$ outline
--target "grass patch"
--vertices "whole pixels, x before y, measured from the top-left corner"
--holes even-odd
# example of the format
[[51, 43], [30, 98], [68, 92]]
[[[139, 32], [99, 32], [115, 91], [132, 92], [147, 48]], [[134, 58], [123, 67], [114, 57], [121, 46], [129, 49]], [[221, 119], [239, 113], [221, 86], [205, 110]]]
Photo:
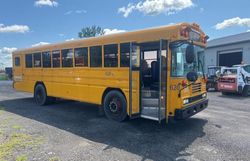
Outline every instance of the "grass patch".
[[5, 74], [0, 74], [0, 81], [3, 80], [8, 80], [7, 75]]
[[17, 161], [27, 161], [28, 159], [29, 158], [25, 155], [21, 155], [17, 157], [16, 160]]
[[49, 157], [49, 161], [60, 161], [60, 158], [55, 156], [50, 158]]
[[2, 114], [5, 109], [3, 108], [5, 107], [0, 107], [0, 116]]
[[22, 127], [23, 126], [17, 125], [13, 125], [12, 128], [15, 129], [20, 130]]
[[8, 118], [5, 119], [1, 121], [0, 122], [0, 128], [5, 128], [9, 126], [10, 119]]
[[[35, 138], [30, 135], [21, 133], [13, 133], [7, 140], [0, 144], [0, 159], [1, 161], [7, 159], [5, 160], [9, 160], [12, 156], [13, 158], [13, 151], [14, 153], [17, 149], [19, 151], [26, 148], [30, 147], [32, 148], [37, 146], [41, 144], [41, 138]], [[16, 159], [25, 159], [25, 157], [23, 156], [18, 156], [20, 157]]]

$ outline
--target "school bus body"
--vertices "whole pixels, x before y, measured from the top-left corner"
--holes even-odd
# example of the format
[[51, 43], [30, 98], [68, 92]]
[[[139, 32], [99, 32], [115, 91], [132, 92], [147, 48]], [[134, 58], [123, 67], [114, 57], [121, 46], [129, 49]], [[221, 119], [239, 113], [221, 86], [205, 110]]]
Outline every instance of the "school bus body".
[[[96, 68], [90, 67], [90, 53], [88, 52], [88, 67], [75, 67], [75, 65], [71, 68], [62, 68], [62, 64], [59, 68], [25, 68], [25, 54], [56, 50], [71, 49], [101, 45], [102, 46], [107, 44], [119, 44], [129, 42], [133, 42], [140, 43], [153, 41], [166, 40], [169, 42], [168, 43], [180, 40], [189, 40], [179, 34], [183, 27], [193, 28], [198, 31], [204, 36], [206, 35], [195, 25], [184, 23], [180, 24], [136, 31], [104, 36], [73, 41], [31, 48], [17, 51], [13, 53], [13, 70], [14, 68], [13, 86], [16, 90], [34, 93], [36, 85], [40, 83], [44, 85], [48, 96], [85, 102], [102, 105], [105, 94], [114, 89], [119, 91], [124, 95], [127, 102], [127, 114], [131, 116], [140, 113], [140, 99], [135, 97], [130, 111], [129, 105], [130, 89], [129, 84], [130, 67], [120, 67], [120, 46], [118, 45], [118, 67], [104, 67], [104, 59], [102, 59], [102, 67]], [[206, 94], [206, 83], [202, 76], [195, 83], [200, 85], [197, 92], [192, 85], [181, 91], [181, 97], [179, 91], [182, 87], [183, 81], [187, 79], [184, 77], [171, 77], [171, 50], [167, 46], [167, 54], [166, 99], [165, 103], [166, 109], [166, 118], [175, 117], [177, 110], [196, 105], [203, 102], [202, 106], [207, 106], [207, 100], [206, 96], [199, 99], [195, 100], [187, 105], [182, 104], [184, 99], [200, 96]], [[133, 83], [135, 89], [140, 89], [140, 80], [135, 80]], [[205, 43], [193, 41], [193, 43], [202, 47], [206, 47]], [[15, 66], [16, 57], [20, 57], [20, 66]], [[132, 73], [137, 77], [138, 73]], [[102, 51], [102, 57], [104, 57], [104, 53]], [[73, 64], [75, 64], [74, 60], [73, 58]]]

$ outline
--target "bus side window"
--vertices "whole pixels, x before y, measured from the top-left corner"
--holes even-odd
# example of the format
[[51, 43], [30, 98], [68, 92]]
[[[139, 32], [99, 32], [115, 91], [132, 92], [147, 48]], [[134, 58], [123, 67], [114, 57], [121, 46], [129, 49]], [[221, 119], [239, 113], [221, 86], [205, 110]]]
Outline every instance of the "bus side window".
[[25, 64], [26, 68], [32, 68], [33, 64], [32, 66], [32, 54], [26, 54], [25, 57]]
[[116, 44], [112, 44], [110, 45], [105, 45], [104, 48], [104, 67], [118, 67], [118, 45]]
[[37, 68], [41, 67], [41, 53], [34, 53], [33, 55], [34, 59], [34, 63], [33, 61], [34, 64], [34, 67]]
[[73, 49], [65, 49], [61, 51], [62, 55], [62, 67], [73, 67]]
[[43, 68], [51, 68], [51, 54], [48, 50], [48, 52], [44, 52], [42, 53], [43, 63]]
[[90, 47], [90, 66], [93, 67], [102, 67], [102, 46], [93, 46], [95, 47]]
[[88, 48], [86, 47], [84, 48], [77, 48], [74, 50], [75, 56], [75, 67], [88, 67]]
[[57, 51], [53, 51], [52, 54], [53, 64], [53, 68], [60, 68], [60, 52], [58, 49]]
[[15, 57], [15, 67], [19, 67], [20, 65], [20, 57]]
[[129, 67], [130, 65], [130, 43], [123, 43], [121, 44], [120, 45], [120, 66], [123, 67]]

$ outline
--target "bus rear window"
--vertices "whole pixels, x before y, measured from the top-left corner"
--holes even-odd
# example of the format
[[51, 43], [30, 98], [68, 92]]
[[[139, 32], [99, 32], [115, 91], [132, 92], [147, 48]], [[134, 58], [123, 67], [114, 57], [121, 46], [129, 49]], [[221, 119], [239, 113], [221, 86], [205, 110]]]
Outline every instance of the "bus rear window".
[[25, 57], [25, 64], [26, 68], [32, 68], [32, 54], [26, 54]]
[[43, 67], [46, 68], [51, 68], [51, 54], [48, 50], [48, 52], [44, 52], [42, 53], [43, 63]]
[[74, 50], [75, 54], [75, 67], [88, 67], [88, 48], [86, 47], [84, 48], [78, 48]]
[[37, 67], [41, 67], [41, 53], [35, 53], [33, 54], [34, 60], [34, 67], [39, 68]]
[[60, 68], [60, 51], [59, 50], [57, 51], [53, 51], [52, 54], [53, 64], [53, 68]]
[[118, 67], [118, 46], [117, 44], [114, 44], [110, 45], [105, 45], [104, 48], [104, 66], [107, 67]]
[[90, 66], [93, 67], [102, 67], [102, 46], [93, 46], [95, 47], [90, 47]]
[[62, 50], [62, 67], [73, 67], [73, 49], [64, 49], [66, 50]]

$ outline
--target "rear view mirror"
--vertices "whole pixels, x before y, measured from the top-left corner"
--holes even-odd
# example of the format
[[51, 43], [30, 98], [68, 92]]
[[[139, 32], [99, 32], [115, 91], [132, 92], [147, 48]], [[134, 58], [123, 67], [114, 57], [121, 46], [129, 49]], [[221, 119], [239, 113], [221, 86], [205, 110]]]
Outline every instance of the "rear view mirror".
[[198, 74], [195, 72], [191, 72], [187, 73], [187, 77], [186, 75], [188, 81], [192, 82], [196, 82], [198, 78]]
[[190, 64], [194, 62], [195, 58], [195, 50], [194, 45], [188, 45], [186, 49], [186, 55], [185, 53], [186, 61], [189, 65]]

